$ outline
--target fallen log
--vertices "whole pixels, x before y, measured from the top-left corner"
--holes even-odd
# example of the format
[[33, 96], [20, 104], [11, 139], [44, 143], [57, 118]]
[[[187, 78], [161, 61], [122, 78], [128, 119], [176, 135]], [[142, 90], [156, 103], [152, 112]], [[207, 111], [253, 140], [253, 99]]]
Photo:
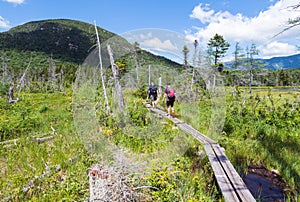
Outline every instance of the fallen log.
[[40, 138], [36, 138], [36, 140], [39, 144], [44, 142], [47, 141], [51, 140], [55, 137], [53, 136], [47, 136], [49, 137]]

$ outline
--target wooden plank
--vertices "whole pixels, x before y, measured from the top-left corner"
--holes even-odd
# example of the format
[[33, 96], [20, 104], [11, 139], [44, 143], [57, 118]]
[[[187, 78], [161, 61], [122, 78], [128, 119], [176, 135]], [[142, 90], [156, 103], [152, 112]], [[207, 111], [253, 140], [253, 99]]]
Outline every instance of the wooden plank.
[[202, 141], [200, 142], [212, 144], [216, 144], [216, 142], [203, 134], [198, 131], [191, 126], [187, 124], [182, 125], [189, 131], [190, 131], [190, 134], [194, 136], [197, 139], [201, 139]]
[[179, 127], [179, 128], [188, 134], [192, 135], [192, 136], [198, 140], [200, 142], [204, 144], [206, 143], [206, 139], [202, 136], [193, 132], [194, 131], [190, 131], [192, 130], [188, 127], [187, 126], [186, 124], [181, 124], [177, 126]]
[[223, 151], [221, 150], [220, 145], [216, 144], [214, 145], [212, 145], [212, 147], [223, 169], [231, 183], [234, 188], [235, 191], [239, 197], [241, 201], [253, 202], [257, 201], [255, 199], [250, 192], [240, 176], [239, 175], [229, 160]]
[[225, 201], [231, 202], [240, 201], [226, 174], [220, 164], [218, 159], [215, 154], [210, 144], [205, 144], [204, 147], [205, 150], [212, 167], [216, 179], [220, 189], [224, 197]]

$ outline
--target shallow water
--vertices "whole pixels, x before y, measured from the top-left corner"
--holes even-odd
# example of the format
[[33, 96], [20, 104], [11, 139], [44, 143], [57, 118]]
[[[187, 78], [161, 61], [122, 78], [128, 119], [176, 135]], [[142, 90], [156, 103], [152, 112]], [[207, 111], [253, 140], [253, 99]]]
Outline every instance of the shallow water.
[[243, 179], [248, 188], [257, 201], [266, 202], [270, 202], [274, 201], [278, 202], [281, 201], [285, 201], [283, 190], [282, 190], [269, 180], [259, 175], [252, 173], [248, 173]]

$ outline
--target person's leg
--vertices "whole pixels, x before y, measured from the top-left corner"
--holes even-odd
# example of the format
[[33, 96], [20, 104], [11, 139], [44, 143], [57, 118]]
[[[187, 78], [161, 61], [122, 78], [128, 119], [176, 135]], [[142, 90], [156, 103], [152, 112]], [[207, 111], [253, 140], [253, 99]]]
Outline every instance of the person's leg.
[[155, 107], [157, 102], [157, 95], [155, 95], [154, 98], [153, 103], [153, 107]]
[[169, 101], [167, 101], [167, 108], [168, 118], [170, 115], [170, 109], [171, 107]]
[[172, 114], [174, 114], [175, 111], [174, 106], [174, 102], [173, 100], [170, 104], [171, 110], [172, 110]]
[[154, 95], [152, 94], [150, 95], [151, 103], [152, 108], [153, 107], [154, 97]]

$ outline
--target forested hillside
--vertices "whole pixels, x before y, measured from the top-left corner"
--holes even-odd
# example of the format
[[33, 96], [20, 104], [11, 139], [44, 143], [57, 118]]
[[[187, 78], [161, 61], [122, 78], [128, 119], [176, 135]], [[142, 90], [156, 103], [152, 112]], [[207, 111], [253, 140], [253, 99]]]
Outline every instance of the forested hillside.
[[[78, 64], [82, 63], [87, 55], [89, 50], [92, 48], [95, 43], [95, 33], [92, 25], [87, 23], [70, 20], [45, 20], [41, 21], [30, 22], [13, 28], [6, 32], [0, 34], [0, 50], [10, 50], [12, 49], [20, 51], [32, 51], [45, 53], [50, 56], [51, 54], [56, 59], [62, 60], [68, 62], [74, 62]], [[99, 36], [101, 40], [106, 40], [109, 38], [114, 36], [114, 34], [104, 29], [98, 28]]]
[[[53, 89], [53, 85], [60, 89], [64, 86], [70, 86], [75, 78], [75, 73], [79, 65], [83, 63], [86, 58], [96, 47], [96, 35], [94, 25], [79, 21], [62, 19], [53, 19], [51, 20], [46, 20], [30, 22], [24, 24], [13, 28], [6, 32], [0, 33], [0, 56], [1, 64], [0, 73], [1, 77], [0, 90], [1, 95], [7, 93], [9, 83], [13, 84], [17, 84], [25, 71], [26, 73], [26, 78], [24, 81], [28, 90], [35, 91], [45, 91]], [[164, 57], [154, 55], [144, 50], [139, 49], [135, 52], [141, 57], [140, 65], [144, 65], [156, 63], [167, 66], [180, 67], [180, 65]], [[128, 70], [133, 67], [130, 65], [134, 51], [132, 51], [129, 55], [125, 56], [118, 62], [122, 72], [130, 71]], [[113, 33], [98, 27], [99, 38], [101, 43], [111, 38], [119, 37]], [[128, 48], [133, 46], [130, 44], [120, 37], [127, 44]]]

